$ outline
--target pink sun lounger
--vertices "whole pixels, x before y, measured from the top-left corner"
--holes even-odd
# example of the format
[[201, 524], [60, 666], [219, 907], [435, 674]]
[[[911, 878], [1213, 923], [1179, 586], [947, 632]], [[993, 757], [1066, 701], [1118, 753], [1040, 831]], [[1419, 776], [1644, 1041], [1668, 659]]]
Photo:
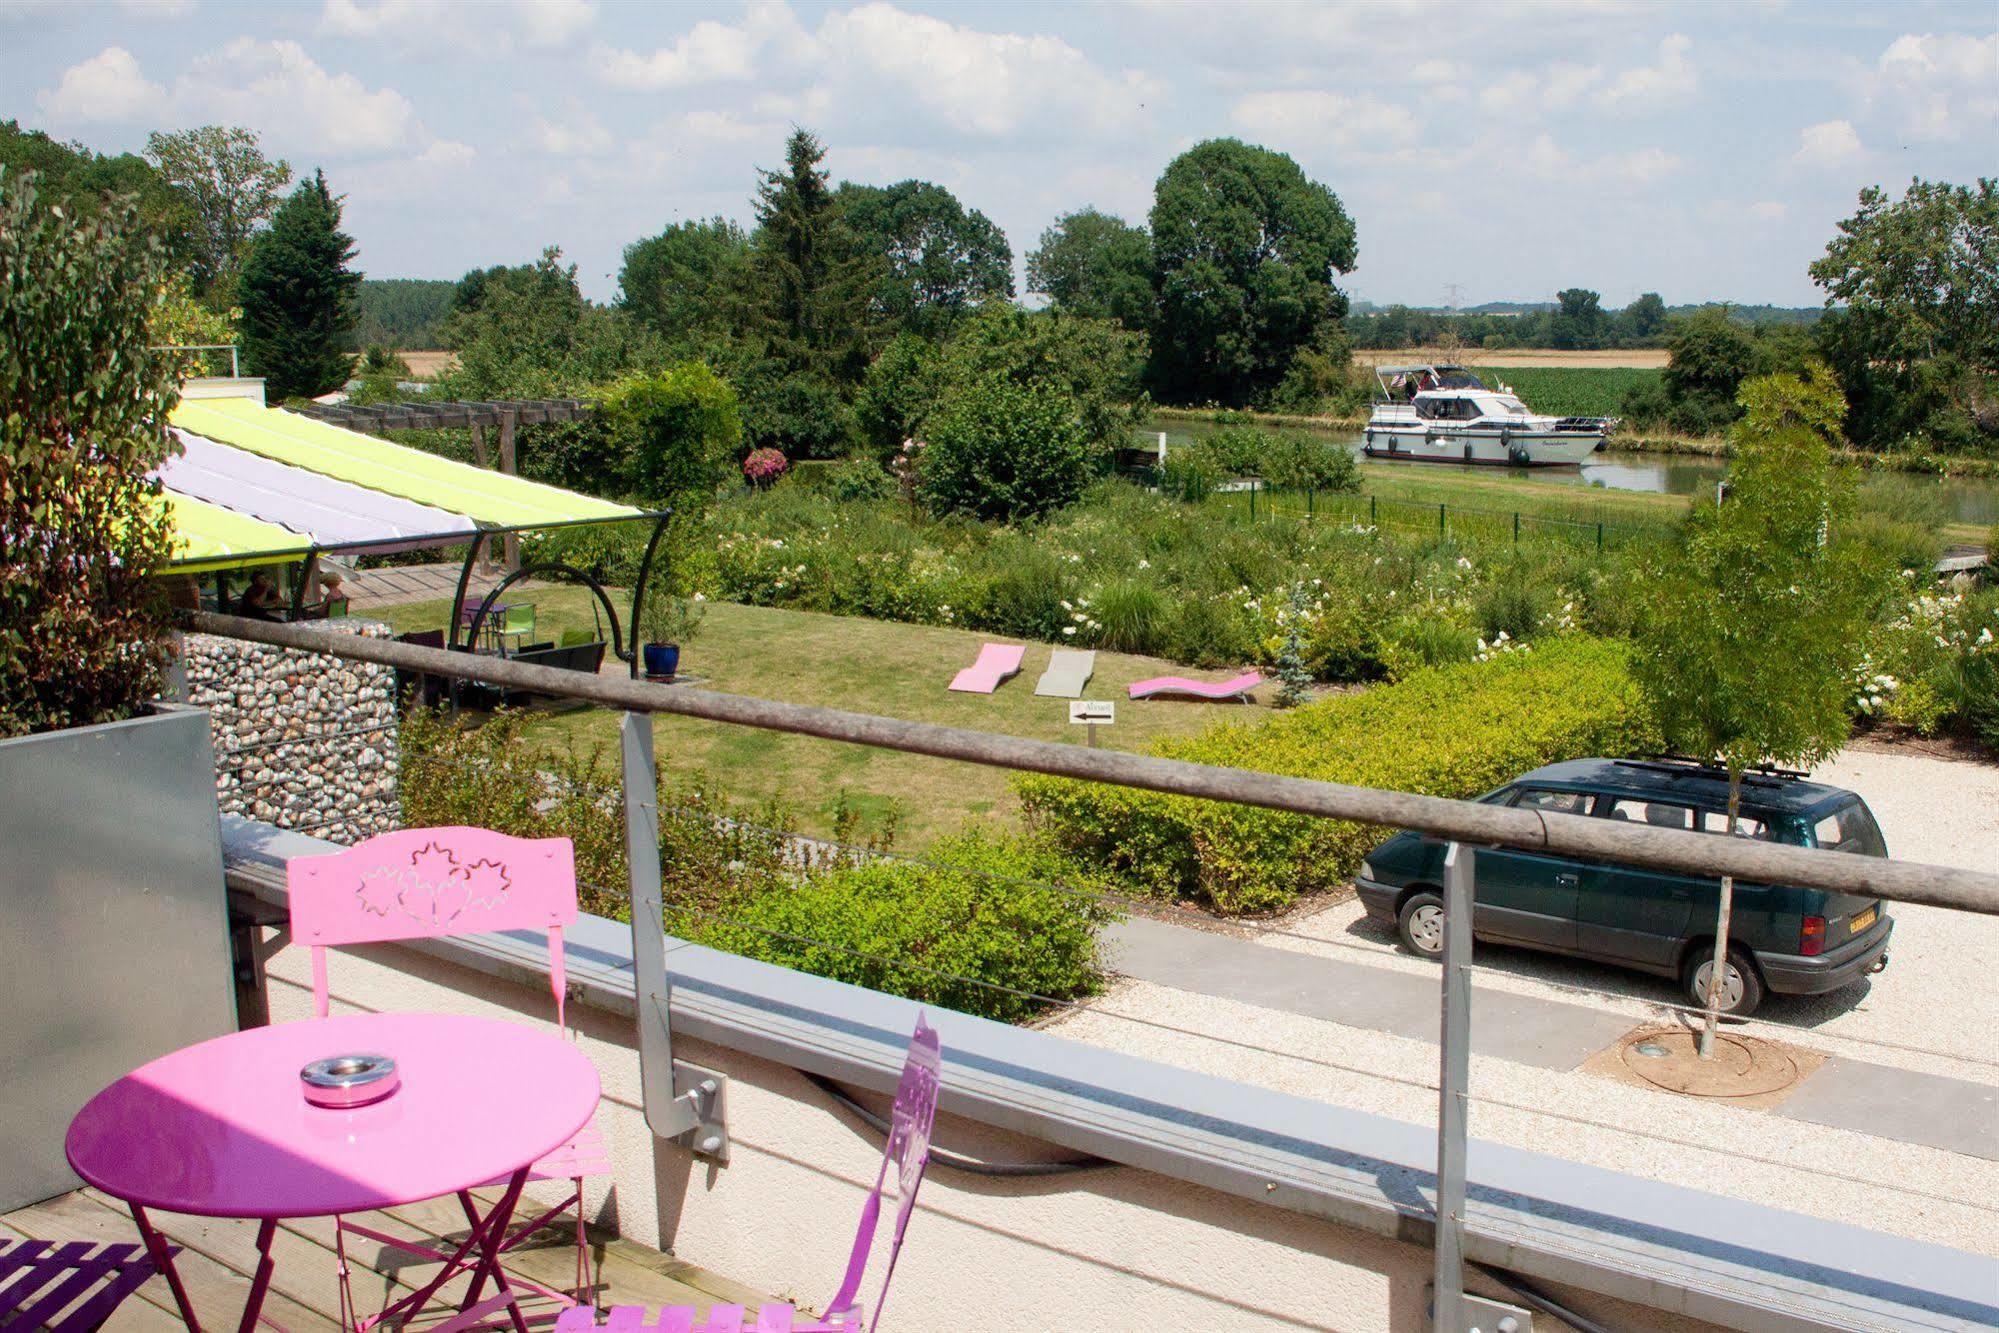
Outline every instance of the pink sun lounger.
[[1247, 703], [1249, 692], [1264, 682], [1264, 678], [1257, 671], [1249, 671], [1223, 682], [1204, 682], [1182, 677], [1158, 677], [1132, 683], [1128, 689], [1129, 698], [1137, 700], [1166, 695], [1179, 695], [1217, 701], [1235, 698]]
[[974, 664], [958, 672], [947, 687], [953, 691], [992, 694], [1005, 679], [1017, 674], [1021, 669], [1025, 650], [1023, 646], [988, 643], [983, 645]]

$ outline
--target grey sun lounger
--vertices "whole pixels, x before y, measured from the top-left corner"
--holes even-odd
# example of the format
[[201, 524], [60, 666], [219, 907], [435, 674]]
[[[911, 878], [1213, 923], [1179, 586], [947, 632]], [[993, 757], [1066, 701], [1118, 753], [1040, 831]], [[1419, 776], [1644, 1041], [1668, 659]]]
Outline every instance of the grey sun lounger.
[[1050, 664], [1038, 680], [1034, 693], [1039, 696], [1067, 698], [1080, 698], [1086, 684], [1094, 672], [1094, 651], [1057, 648], [1052, 651]]

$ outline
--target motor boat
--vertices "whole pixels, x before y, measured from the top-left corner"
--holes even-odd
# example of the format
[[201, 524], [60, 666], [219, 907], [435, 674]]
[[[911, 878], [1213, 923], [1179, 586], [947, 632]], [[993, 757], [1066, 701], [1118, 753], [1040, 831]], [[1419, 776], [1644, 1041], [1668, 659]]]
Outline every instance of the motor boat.
[[1533, 413], [1508, 386], [1488, 387], [1476, 374], [1459, 365], [1412, 365], [1376, 367], [1381, 393], [1363, 433], [1364, 452], [1372, 458], [1520, 467], [1577, 465], [1599, 447], [1619, 418], [1556, 417]]

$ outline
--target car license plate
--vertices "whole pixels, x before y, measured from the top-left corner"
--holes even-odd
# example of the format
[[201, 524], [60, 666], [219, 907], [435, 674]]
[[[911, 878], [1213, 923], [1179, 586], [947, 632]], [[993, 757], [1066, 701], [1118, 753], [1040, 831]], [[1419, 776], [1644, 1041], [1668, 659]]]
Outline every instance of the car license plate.
[[1874, 923], [1877, 917], [1878, 909], [1873, 906], [1851, 917], [1848, 933], [1852, 936], [1856, 936], [1862, 933]]

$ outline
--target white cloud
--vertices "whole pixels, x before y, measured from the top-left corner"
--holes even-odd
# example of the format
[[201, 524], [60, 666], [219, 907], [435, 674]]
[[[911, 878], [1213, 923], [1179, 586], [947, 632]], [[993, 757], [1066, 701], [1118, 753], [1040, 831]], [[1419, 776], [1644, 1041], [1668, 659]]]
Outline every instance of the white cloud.
[[551, 156], [568, 157], [598, 157], [610, 152], [615, 145], [615, 138], [597, 117], [586, 108], [573, 103], [550, 115], [536, 115], [529, 132], [529, 140], [538, 151]]
[[1142, 122], [1144, 104], [1162, 99], [1165, 86], [1138, 70], [1109, 72], [1078, 49], [1058, 37], [984, 31], [905, 11], [879, 1], [828, 16], [815, 36], [843, 99], [893, 105], [963, 134], [999, 139], [1031, 129], [1074, 137], [1103, 137], [1119, 134]]
[[135, 57], [123, 47], [109, 46], [91, 58], [65, 70], [55, 89], [41, 93], [37, 100], [43, 114], [63, 123], [132, 122], [155, 114], [165, 101], [165, 89], [145, 78]]
[[1422, 130], [1416, 118], [1403, 106], [1323, 91], [1292, 90], [1251, 94], [1237, 101], [1233, 110], [1233, 121], [1255, 135], [1268, 137], [1290, 147], [1327, 141], [1339, 146], [1403, 147], [1417, 140]]
[[745, 29], [704, 19], [673, 43], [643, 55], [629, 50], [601, 47], [592, 55], [604, 82], [614, 87], [649, 91], [750, 78], [760, 43], [756, 35]]
[[568, 47], [594, 26], [597, 16], [597, 0], [325, 0], [317, 29], [322, 35], [361, 40], [384, 40], [411, 47], [456, 46], [483, 53], [507, 51], [516, 43], [532, 49]]
[[136, 16], [154, 19], [178, 19], [188, 17], [195, 8], [195, 0], [119, 0], [119, 8], [126, 13]]
[[1853, 124], [1842, 119], [1810, 125], [1800, 132], [1800, 144], [1792, 159], [1797, 164], [1810, 168], [1837, 168], [1857, 161], [1865, 155], [1865, 150]]
[[1990, 136], [1999, 128], [1999, 31], [1985, 37], [1945, 34], [1902, 35], [1888, 46], [1877, 62], [1870, 101], [1887, 109], [1903, 135], [1920, 140], [1952, 140], [1979, 134]]
[[1627, 152], [1607, 154], [1600, 162], [1600, 169], [1633, 184], [1650, 184], [1682, 170], [1686, 164], [1682, 157], [1658, 148], [1648, 147]]
[[1557, 62], [1547, 66], [1517, 70], [1488, 77], [1480, 80], [1479, 103], [1484, 111], [1495, 114], [1535, 115], [1566, 110], [1574, 106], [1588, 90], [1601, 80], [1603, 73], [1600, 67], [1572, 62]]
[[1657, 63], [1626, 70], [1595, 96], [1597, 104], [1611, 111], [1634, 113], [1654, 111], [1687, 101], [1699, 89], [1699, 74], [1687, 57], [1693, 43], [1685, 34], [1674, 33], [1659, 42]]
[[1746, 208], [1747, 215], [1754, 220], [1768, 222], [1781, 221], [1787, 214], [1787, 205], [1779, 201], [1759, 201]]
[[352, 74], [333, 74], [313, 60], [299, 43], [290, 40], [260, 41], [242, 36], [229, 43], [219, 54], [198, 57], [175, 82], [174, 103], [187, 116], [256, 127], [281, 146], [339, 157], [363, 157], [419, 150], [431, 141], [407, 98], [390, 88], [370, 89]]

